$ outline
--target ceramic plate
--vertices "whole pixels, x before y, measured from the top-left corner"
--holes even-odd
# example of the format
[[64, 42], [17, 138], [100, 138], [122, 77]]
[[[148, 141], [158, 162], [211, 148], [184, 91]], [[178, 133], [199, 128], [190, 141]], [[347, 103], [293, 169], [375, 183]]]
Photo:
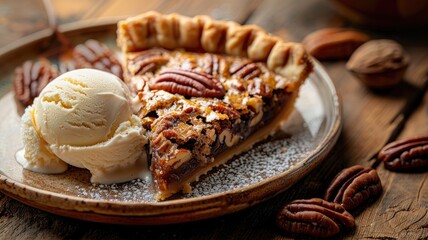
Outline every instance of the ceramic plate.
[[[315, 62], [315, 69], [302, 87], [299, 97], [295, 105], [296, 109], [289, 120], [283, 127], [284, 131], [266, 142], [257, 145], [251, 150], [233, 159], [226, 164], [211, 171], [193, 186], [192, 194], [179, 194], [166, 201], [155, 202], [153, 188], [149, 179], [136, 180], [122, 184], [92, 186], [90, 182], [90, 175], [87, 170], [71, 168], [64, 174], [54, 175], [44, 175], [25, 170], [15, 161], [15, 154], [23, 145], [20, 134], [20, 119], [23, 109], [15, 100], [11, 87], [13, 69], [27, 59], [35, 59], [40, 52], [40, 48], [49, 43], [50, 29], [32, 35], [0, 50], [0, 146], [0, 190], [7, 195], [29, 205], [52, 213], [90, 221], [126, 224], [162, 224], [191, 221], [223, 215], [246, 208], [274, 196], [290, 187], [317, 166], [332, 148], [336, 142], [341, 129], [341, 105], [332, 81], [319, 63]], [[115, 43], [115, 22], [81, 23], [63, 26], [60, 29], [74, 45], [91, 38], [98, 39], [116, 50]]]

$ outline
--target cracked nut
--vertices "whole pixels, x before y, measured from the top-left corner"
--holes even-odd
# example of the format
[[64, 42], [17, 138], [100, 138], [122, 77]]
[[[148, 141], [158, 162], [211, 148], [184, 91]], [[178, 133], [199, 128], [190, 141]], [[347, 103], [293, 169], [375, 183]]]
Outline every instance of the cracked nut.
[[104, 71], [112, 73], [119, 77], [121, 79], [123, 79], [123, 73], [121, 65], [114, 55], [112, 51], [108, 47], [102, 43], [98, 41], [93, 39], [88, 39], [84, 44], [80, 44], [76, 46], [73, 50], [73, 58], [76, 63], [77, 68], [93, 68]]
[[303, 41], [304, 46], [311, 55], [320, 60], [329, 60], [344, 59], [348, 59], [357, 48], [361, 45], [369, 40], [369, 36], [361, 32], [349, 29], [343, 28], [326, 28], [314, 32], [306, 36]]
[[14, 76], [13, 86], [17, 100], [21, 102], [25, 106], [32, 104], [33, 100], [37, 97], [46, 85], [51, 81], [58, 76], [58, 73], [54, 67], [50, 63], [47, 59], [43, 58], [35, 62], [29, 61], [24, 62], [22, 66], [16, 68]]
[[220, 81], [212, 76], [208, 74], [194, 71], [190, 70], [174, 69], [168, 69], [161, 72], [159, 76], [154, 79], [150, 82], [150, 88], [152, 89], [163, 90], [171, 93], [175, 93], [180, 94], [184, 96], [191, 97], [203, 97], [220, 98], [225, 95], [225, 91]]
[[428, 169], [428, 135], [422, 136], [396, 141], [389, 144], [382, 148], [378, 156], [379, 160], [383, 161], [385, 168], [394, 171], [422, 171]]
[[340, 204], [328, 202], [318, 198], [312, 198], [314, 199], [302, 200], [296, 200], [284, 206], [277, 215], [276, 224], [279, 228], [287, 232], [291, 233], [304, 234], [316, 237], [330, 237], [337, 234], [342, 230], [347, 230], [352, 229], [355, 225], [355, 221], [352, 215], [345, 210]]
[[373, 40], [366, 43], [359, 47], [352, 55], [346, 65], [347, 69], [353, 73], [362, 83], [371, 88], [375, 88], [379, 89], [384, 88], [390, 88], [398, 84], [402, 79], [409, 64], [409, 58], [400, 44], [392, 40], [381, 39], [383, 40]]
[[366, 168], [360, 165], [357, 165], [343, 170], [333, 179], [325, 193], [324, 199], [333, 202], [340, 204], [348, 211], [353, 209], [359, 206], [371, 198], [373, 198], [380, 194], [382, 190], [382, 186], [376, 170], [370, 168]]

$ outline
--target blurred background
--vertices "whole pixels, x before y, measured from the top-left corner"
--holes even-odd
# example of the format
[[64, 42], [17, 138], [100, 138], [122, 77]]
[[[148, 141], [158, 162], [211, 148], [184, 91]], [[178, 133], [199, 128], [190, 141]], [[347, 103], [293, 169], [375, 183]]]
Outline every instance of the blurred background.
[[[428, 1], [424, 0], [362, 0], [358, 1], [348, 0], [301, 0], [297, 1], [291, 0], [218, 0], [214, 1], [208, 0], [130, 0], [126, 1], [114, 0], [33, 0], [29, 1], [21, 0], [0, 0], [0, 47], [4, 46], [13, 41], [27, 35], [49, 27], [49, 21], [44, 2], [51, 4], [55, 16], [56, 24], [60, 25], [78, 21], [96, 19], [123, 18], [151, 10], [155, 10], [165, 13], [176, 12], [191, 16], [202, 14], [206, 14], [218, 19], [233, 20], [243, 23], [249, 23], [256, 22], [267, 30], [273, 32], [291, 40], [300, 41], [308, 32], [313, 31], [325, 26], [352, 26], [363, 27], [377, 32], [390, 31], [406, 31], [410, 30], [420, 32], [427, 26], [428, 18]], [[261, 22], [257, 19], [262, 17], [265, 21]], [[271, 16], [265, 17], [270, 12], [274, 12]], [[279, 10], [286, 7], [283, 11]]]

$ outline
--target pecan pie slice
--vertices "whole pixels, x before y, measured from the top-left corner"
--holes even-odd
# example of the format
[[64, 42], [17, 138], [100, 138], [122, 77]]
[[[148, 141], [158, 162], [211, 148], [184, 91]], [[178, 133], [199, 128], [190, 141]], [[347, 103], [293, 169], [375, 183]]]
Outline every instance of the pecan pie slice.
[[157, 200], [162, 200], [179, 191], [190, 192], [190, 184], [211, 169], [227, 161], [235, 155], [248, 150], [256, 143], [264, 139], [276, 129], [279, 120], [283, 120], [291, 113], [300, 86], [312, 70], [312, 64], [301, 44], [284, 42], [279, 38], [268, 34], [256, 26], [242, 26], [233, 22], [217, 21], [203, 15], [191, 18], [175, 14], [165, 15], [154, 12], [149, 12], [120, 22], [118, 26], [118, 43], [124, 54], [124, 79], [141, 101], [140, 116], [149, 135], [151, 162], [150, 166], [157, 191]]

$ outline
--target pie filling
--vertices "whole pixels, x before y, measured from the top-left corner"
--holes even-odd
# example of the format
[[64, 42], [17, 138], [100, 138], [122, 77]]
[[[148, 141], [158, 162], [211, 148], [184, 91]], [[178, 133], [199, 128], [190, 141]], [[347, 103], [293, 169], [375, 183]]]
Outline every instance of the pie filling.
[[[228, 151], [232, 151], [229, 158], [249, 148], [241, 145], [242, 141], [274, 119], [282, 110], [292, 107], [295, 96], [278, 84], [287, 80], [269, 70], [264, 63], [249, 61], [248, 59], [207, 53], [194, 53], [177, 50], [173, 51], [156, 48], [127, 55], [127, 81], [133, 91], [138, 93], [141, 104], [140, 116], [149, 135], [151, 162], [150, 166], [157, 190], [159, 199], [164, 199], [181, 190], [190, 191], [189, 183], [198, 179], [200, 175], [205, 173], [218, 164], [216, 157]], [[223, 96], [214, 98], [199, 96], [198, 90], [206, 88], [192, 85], [192, 78], [205, 77], [201, 80], [214, 78], [220, 83], [223, 91]], [[172, 85], [173, 80], [184, 84], [158, 89], [153, 89], [154, 84], [163, 80], [165, 75], [173, 72], [169, 84]], [[186, 96], [187, 92], [178, 88], [185, 84], [190, 85], [190, 89], [195, 91], [197, 96]], [[250, 147], [259, 140], [249, 143]], [[266, 133], [261, 138], [267, 137]], [[183, 94], [173, 93], [177, 91]]]
[[198, 180], [201, 175], [206, 173], [214, 167], [224, 163], [235, 155], [248, 150], [255, 144], [272, 134], [279, 122], [285, 120], [292, 110], [300, 86], [312, 70], [312, 65], [302, 45], [295, 43], [286, 43], [255, 26], [242, 26], [233, 22], [217, 21], [205, 16], [190, 18], [176, 14], [164, 15], [154, 12], [149, 12], [120, 22], [118, 26], [118, 43], [124, 54], [124, 79], [141, 104], [139, 114], [148, 135], [151, 160], [150, 167], [157, 192], [157, 200], [163, 200], [180, 191], [191, 192], [190, 183]]
[[[278, 115], [268, 114], [270, 116], [263, 118], [263, 124], [256, 127], [251, 127], [246, 130], [241, 132], [241, 136], [247, 136], [244, 138], [240, 138], [239, 142], [232, 146], [228, 146], [227, 144], [223, 144], [218, 140], [215, 141], [214, 146], [218, 146], [217, 148], [213, 148], [212, 152], [214, 157], [211, 161], [201, 161], [194, 157], [182, 164], [179, 168], [168, 171], [163, 176], [159, 176], [155, 181], [158, 186], [158, 192], [157, 199], [161, 200], [167, 198], [177, 192], [182, 191], [187, 193], [191, 193], [191, 183], [199, 180], [199, 177], [205, 174], [214, 168], [223, 164], [234, 157], [244, 152], [250, 150], [255, 144], [264, 140], [276, 132], [281, 123], [286, 120], [292, 111], [295, 100], [297, 96], [297, 92], [290, 94], [285, 94], [286, 102], [282, 109], [279, 109], [279, 112], [274, 112]], [[152, 162], [152, 171], [158, 167]]]

